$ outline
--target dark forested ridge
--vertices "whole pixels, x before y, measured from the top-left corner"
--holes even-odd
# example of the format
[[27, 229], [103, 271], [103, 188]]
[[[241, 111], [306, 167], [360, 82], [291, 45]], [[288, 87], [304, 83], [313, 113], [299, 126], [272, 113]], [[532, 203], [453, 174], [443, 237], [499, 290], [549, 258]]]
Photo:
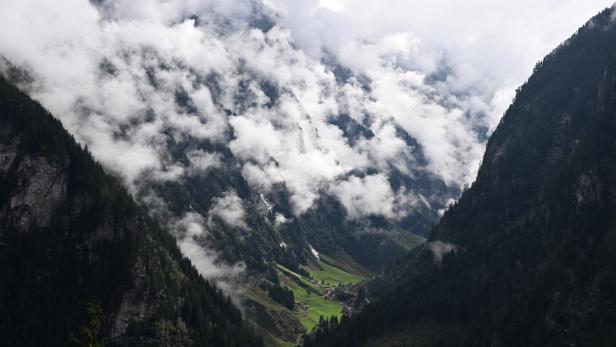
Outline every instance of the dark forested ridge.
[[379, 288], [389, 288], [357, 316], [337, 322], [323, 322], [319, 330], [305, 341], [307, 346], [357, 346], [361, 345], [438, 346], [616, 346], [616, 24], [612, 9], [607, 9], [594, 18], [538, 65], [530, 79], [519, 89], [516, 98], [489, 141], [477, 180], [447, 212], [432, 232], [430, 243], [414, 251], [387, 271]]
[[239, 312], [219, 290], [201, 278], [188, 260], [183, 258], [171, 236], [156, 226], [133, 201], [116, 179], [106, 174], [86, 150], [82, 149], [54, 118], [39, 105], [0, 77], [0, 346], [115, 346], [252, 346], [261, 344], [248, 329]]

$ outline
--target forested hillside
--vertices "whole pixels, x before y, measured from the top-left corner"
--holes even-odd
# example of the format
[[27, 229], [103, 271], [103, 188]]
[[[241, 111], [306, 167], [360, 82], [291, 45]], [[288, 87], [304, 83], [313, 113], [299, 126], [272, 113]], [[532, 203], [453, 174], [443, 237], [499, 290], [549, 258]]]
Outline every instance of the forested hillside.
[[261, 343], [249, 330], [240, 313], [219, 290], [200, 276], [189, 261], [183, 257], [171, 236], [152, 222], [127, 193], [117, 179], [105, 173], [102, 167], [62, 128], [61, 124], [39, 105], [0, 76], [0, 345], [5, 346], [220, 346], [255, 346]]

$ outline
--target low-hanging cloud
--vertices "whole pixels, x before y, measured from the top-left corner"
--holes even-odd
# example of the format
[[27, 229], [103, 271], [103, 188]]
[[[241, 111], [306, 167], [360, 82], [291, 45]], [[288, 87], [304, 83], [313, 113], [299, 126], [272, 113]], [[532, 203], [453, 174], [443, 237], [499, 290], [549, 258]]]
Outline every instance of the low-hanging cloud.
[[[449, 186], [460, 187], [474, 179], [488, 134], [498, 122], [515, 89], [532, 69], [533, 64], [609, 1], [525, 1], [498, 5], [489, 0], [426, 2], [394, 0], [353, 2], [349, 0], [184, 0], [160, 1], [14, 0], [0, 3], [0, 54], [29, 72], [33, 82], [21, 86], [62, 120], [63, 125], [107, 167], [122, 176], [133, 193], [142, 191], [147, 180], [174, 181], [224, 166], [229, 154], [250, 186], [263, 193], [282, 183], [288, 189], [294, 214], [299, 215], [310, 209], [323, 192], [337, 196], [352, 219], [375, 215], [400, 220], [413, 209], [427, 204], [426, 198], [409, 187], [394, 187], [389, 180], [392, 170], [411, 178], [420, 173], [438, 178]], [[207, 218], [187, 212], [175, 225], [183, 252], [191, 257], [205, 277], [217, 273], [215, 257], [199, 247], [199, 240], [214, 215], [232, 227], [247, 229], [241, 198], [231, 191], [217, 199]], [[211, 148], [189, 148], [184, 160], [177, 159], [169, 145], [207, 142]], [[348, 135], [343, 116], [353, 120], [359, 130]], [[145, 204], [159, 201], [150, 195]]]
[[[480, 0], [463, 6], [451, 1], [436, 6], [393, 0], [387, 3], [368, 1], [354, 7], [349, 1], [279, 0], [259, 1], [145, 1], [138, 4], [125, 0], [104, 1], [97, 7], [84, 0], [55, 1], [3, 1], [1, 19], [3, 32], [13, 32], [0, 40], [1, 53], [33, 74], [35, 82], [30, 92], [61, 118], [64, 124], [106, 164], [134, 184], [145, 171], [160, 179], [176, 179], [188, 171], [167, 160], [165, 135], [179, 140], [204, 139], [230, 144], [231, 151], [245, 163], [244, 172], [250, 182], [266, 188], [283, 180], [289, 187], [297, 214], [310, 208], [319, 191], [350, 172], [376, 164], [384, 171], [390, 165], [409, 170], [412, 155], [393, 129], [399, 126], [418, 141], [427, 160], [426, 168], [449, 184], [460, 185], [473, 180], [485, 142], [476, 129], [493, 127], [511, 96], [508, 92], [550, 46], [567, 35], [567, 31], [548, 30], [543, 35], [519, 29], [530, 18], [537, 21], [532, 8], [557, 17], [569, 31], [582, 20], [580, 8], [592, 14], [605, 0], [586, 6], [540, 2], [502, 6], [497, 10]], [[344, 112], [379, 135], [352, 146], [330, 119]], [[364, 81], [353, 78], [339, 82], [330, 66], [321, 62], [325, 53], [333, 54], [338, 62]], [[196, 171], [216, 164], [215, 155], [192, 161]], [[264, 90], [263, 81], [281, 91], [274, 105]], [[193, 107], [189, 110], [177, 106], [177, 92], [182, 91]], [[273, 21], [274, 28], [260, 29], [252, 24], [263, 17]], [[218, 93], [199, 80], [213, 75], [217, 77]], [[522, 62], [513, 64], [502, 52], [512, 55], [523, 53]], [[472, 16], [487, 8], [492, 16], [476, 21]], [[494, 40], [487, 26], [512, 40]], [[511, 17], [509, 25], [503, 25], [497, 19], [505, 13]]]
[[180, 218], [170, 223], [170, 229], [178, 241], [178, 245], [183, 254], [190, 259], [197, 270], [203, 277], [214, 281], [231, 296], [236, 298], [237, 296], [235, 283], [246, 268], [245, 264], [241, 262], [231, 265], [229, 265], [219, 259], [217, 252], [206, 246], [208, 233], [205, 218], [198, 213], [190, 212], [184, 215]]
[[459, 249], [456, 245], [440, 241], [434, 241], [427, 244], [428, 249], [431, 251], [435, 262], [440, 264], [445, 256], [453, 251], [454, 253]]
[[372, 216], [383, 216], [395, 220], [405, 217], [409, 211], [421, 207], [425, 207], [430, 208], [429, 204], [425, 197], [418, 193], [408, 192], [403, 186], [397, 191], [393, 191], [387, 177], [382, 174], [375, 174], [363, 177], [351, 176], [347, 180], [339, 182], [338, 185], [333, 188], [340, 201], [345, 208], [349, 217], [354, 219]]
[[248, 229], [248, 227], [244, 221], [245, 211], [242, 199], [233, 191], [226, 192], [220, 197], [215, 198], [213, 205], [209, 211], [209, 215], [208, 224], [212, 225], [212, 218], [217, 217], [221, 219], [227, 225], [237, 228]]

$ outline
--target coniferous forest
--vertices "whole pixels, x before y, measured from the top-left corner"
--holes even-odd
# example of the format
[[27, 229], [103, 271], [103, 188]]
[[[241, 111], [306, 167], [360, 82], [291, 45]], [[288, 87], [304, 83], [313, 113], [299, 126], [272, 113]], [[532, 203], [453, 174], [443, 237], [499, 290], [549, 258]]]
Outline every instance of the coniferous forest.
[[158, 226], [136, 205], [117, 179], [105, 173], [89, 152], [81, 147], [44, 108], [0, 77], [0, 115], [2, 162], [1, 180], [0, 257], [0, 345], [7, 346], [67, 346], [74, 342], [79, 346], [170, 346], [203, 345], [222, 346], [259, 345], [259, 340], [248, 328], [238, 309], [215, 287], [201, 278], [190, 262], [179, 251], [173, 238]]

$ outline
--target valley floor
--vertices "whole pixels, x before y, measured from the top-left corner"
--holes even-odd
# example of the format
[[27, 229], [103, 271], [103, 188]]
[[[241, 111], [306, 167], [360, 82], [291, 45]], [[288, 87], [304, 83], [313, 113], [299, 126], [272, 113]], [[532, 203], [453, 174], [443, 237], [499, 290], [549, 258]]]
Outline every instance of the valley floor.
[[352, 310], [352, 300], [357, 287], [367, 279], [369, 275], [330, 256], [322, 254], [318, 258], [302, 269], [308, 273], [309, 277], [293, 271], [277, 263], [276, 269], [279, 280], [279, 286], [292, 290], [295, 302], [292, 310], [273, 300], [259, 284], [269, 281], [265, 279], [254, 280], [246, 290], [248, 315], [257, 326], [257, 330], [261, 332], [267, 345], [278, 346], [293, 346], [300, 342], [302, 335], [311, 331], [319, 322], [320, 318], [341, 317], [344, 312]]

